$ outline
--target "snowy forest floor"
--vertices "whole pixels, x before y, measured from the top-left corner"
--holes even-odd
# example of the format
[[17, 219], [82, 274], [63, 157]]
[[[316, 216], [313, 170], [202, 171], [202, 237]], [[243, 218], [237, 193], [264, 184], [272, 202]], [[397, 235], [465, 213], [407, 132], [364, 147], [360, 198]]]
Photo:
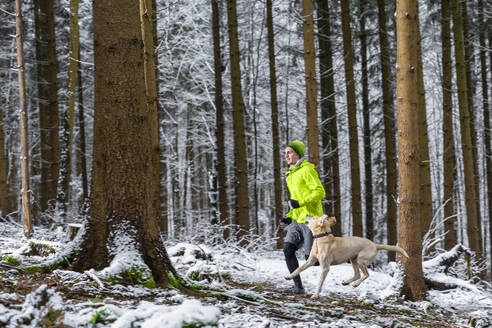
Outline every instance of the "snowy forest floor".
[[[370, 271], [370, 277], [358, 287], [342, 286], [341, 281], [352, 275], [351, 264], [332, 266], [319, 299], [309, 299], [318, 281], [319, 267], [308, 268], [302, 275], [307, 294], [294, 296], [281, 293], [282, 289], [290, 287], [292, 282], [283, 280], [287, 272], [281, 251], [268, 251], [248, 252], [238, 247], [214, 247], [184, 243], [166, 243], [168, 253], [178, 273], [195, 279], [202, 288], [191, 295], [184, 294], [175, 289], [148, 288], [137, 285], [112, 284], [97, 278], [97, 271], [82, 273], [61, 269], [52, 270], [55, 263], [66, 261], [76, 242], [67, 241], [65, 232], [37, 228], [32, 239], [23, 238], [22, 226], [0, 223], [0, 327], [237, 327], [474, 327], [492, 327], [492, 289], [487, 284], [473, 284], [465, 280], [436, 275], [432, 278], [454, 283], [455, 288], [440, 291], [430, 290], [424, 302], [408, 302], [397, 295], [402, 281], [394, 262]], [[41, 269], [40, 266], [51, 266], [52, 269]]]

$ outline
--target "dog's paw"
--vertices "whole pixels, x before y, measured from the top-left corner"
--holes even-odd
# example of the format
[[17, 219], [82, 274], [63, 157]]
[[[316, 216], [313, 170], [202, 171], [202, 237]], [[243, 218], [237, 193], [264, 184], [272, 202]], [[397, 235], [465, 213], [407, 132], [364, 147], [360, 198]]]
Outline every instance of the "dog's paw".
[[352, 288], [353, 287], [355, 288], [359, 286], [361, 282], [354, 282], [356, 283], [352, 284]]
[[286, 280], [291, 280], [293, 277], [290, 275], [288, 275], [284, 277]]
[[314, 299], [316, 299], [320, 296], [318, 295], [320, 294], [316, 293], [314, 294], [309, 298]]
[[342, 281], [342, 285], [345, 286], [350, 284], [350, 281]]

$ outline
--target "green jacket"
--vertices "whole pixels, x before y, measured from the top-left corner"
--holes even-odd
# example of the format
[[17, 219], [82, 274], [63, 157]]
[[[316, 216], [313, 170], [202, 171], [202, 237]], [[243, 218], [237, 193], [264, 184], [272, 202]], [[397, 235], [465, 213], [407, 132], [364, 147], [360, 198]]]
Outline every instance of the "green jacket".
[[299, 208], [290, 210], [286, 216], [295, 220], [299, 223], [304, 223], [306, 215], [313, 216], [323, 216], [323, 209], [321, 201], [325, 196], [325, 191], [323, 187], [313, 164], [305, 160], [304, 160], [286, 173], [287, 177], [286, 179], [287, 185], [291, 198], [299, 202]]

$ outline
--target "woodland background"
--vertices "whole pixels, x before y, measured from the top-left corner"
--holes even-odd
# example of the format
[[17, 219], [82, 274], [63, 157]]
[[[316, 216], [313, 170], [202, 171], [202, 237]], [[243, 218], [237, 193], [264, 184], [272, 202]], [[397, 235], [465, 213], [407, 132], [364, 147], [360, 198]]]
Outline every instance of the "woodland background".
[[[288, 211], [284, 201], [289, 199], [283, 181], [283, 146], [296, 137], [308, 145], [309, 159], [317, 164], [326, 191], [325, 212], [338, 218], [337, 235], [361, 235], [382, 243], [397, 243], [397, 130], [396, 61], [397, 49], [395, 1], [315, 1], [311, 40], [304, 13], [310, 1], [188, 1], [154, 2], [152, 33], [157, 107], [159, 187], [158, 225], [163, 236], [175, 239], [211, 240], [211, 234], [247, 244], [252, 234], [267, 239], [278, 236], [278, 220]], [[486, 278], [490, 270], [492, 177], [489, 104], [492, 58], [492, 3], [488, 1], [418, 1], [419, 30], [413, 35], [420, 62], [417, 66], [419, 126], [413, 133], [419, 144], [419, 221], [405, 234], [421, 233], [424, 258], [460, 243], [476, 252], [474, 274]], [[28, 122], [30, 193], [34, 225], [54, 226], [83, 222], [88, 208], [95, 147], [105, 147], [94, 138], [95, 75], [92, 1], [37, 1], [23, 2], [25, 91]], [[21, 220], [21, 200], [21, 144], [14, 2], [0, 3], [0, 106], [1, 110], [0, 135], [0, 204], [2, 219]], [[237, 45], [230, 39], [231, 15], [237, 13]], [[271, 57], [275, 59], [274, 79], [271, 83]], [[107, 128], [129, 122], [108, 121]], [[220, 97], [216, 77], [223, 81]], [[219, 43], [214, 49], [214, 26]], [[304, 51], [309, 43], [316, 51]], [[232, 2], [238, 6], [231, 12]]]

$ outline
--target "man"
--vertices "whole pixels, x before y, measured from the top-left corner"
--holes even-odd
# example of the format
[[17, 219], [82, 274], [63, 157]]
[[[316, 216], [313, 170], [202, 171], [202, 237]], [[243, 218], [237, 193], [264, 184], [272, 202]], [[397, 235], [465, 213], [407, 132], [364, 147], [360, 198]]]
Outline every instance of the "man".
[[[285, 149], [285, 159], [290, 167], [286, 180], [290, 196], [288, 203], [290, 209], [285, 218], [280, 223], [284, 226], [288, 225], [287, 230], [287, 234], [284, 240], [284, 253], [287, 266], [290, 273], [291, 273], [300, 266], [294, 252], [302, 247], [304, 248], [305, 258], [308, 259], [313, 242], [313, 236], [306, 222], [306, 216], [323, 216], [323, 210], [321, 201], [325, 196], [325, 191], [323, 187], [313, 164], [303, 159], [305, 151], [305, 145], [299, 140], [294, 140], [287, 145]], [[299, 274], [294, 280], [294, 287], [283, 291], [287, 293], [301, 294], [305, 293]]]

